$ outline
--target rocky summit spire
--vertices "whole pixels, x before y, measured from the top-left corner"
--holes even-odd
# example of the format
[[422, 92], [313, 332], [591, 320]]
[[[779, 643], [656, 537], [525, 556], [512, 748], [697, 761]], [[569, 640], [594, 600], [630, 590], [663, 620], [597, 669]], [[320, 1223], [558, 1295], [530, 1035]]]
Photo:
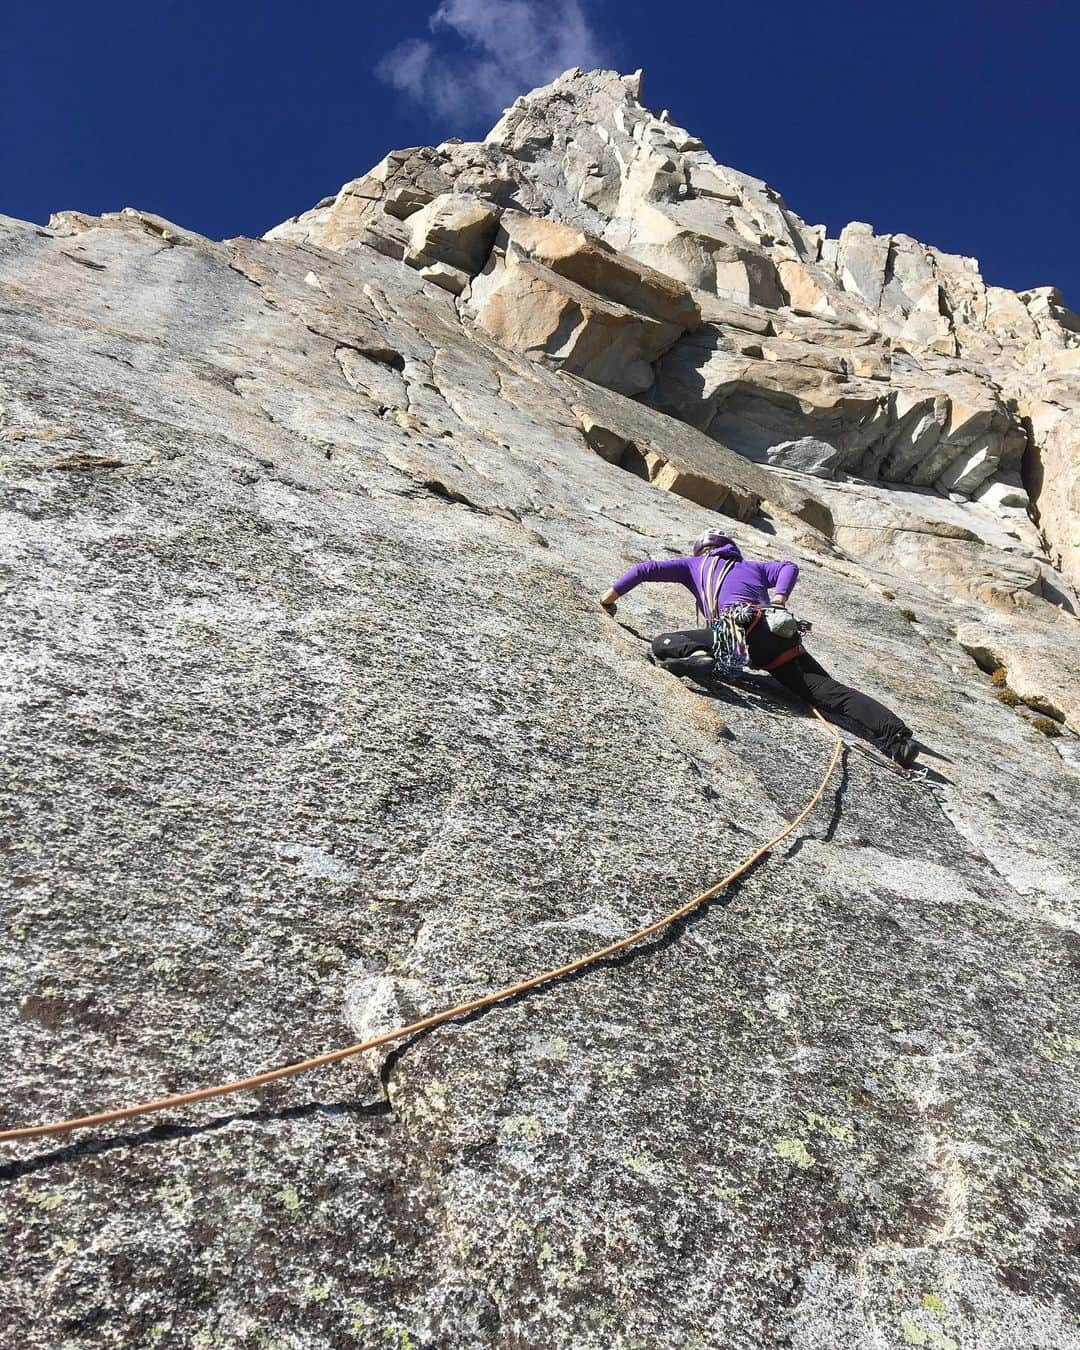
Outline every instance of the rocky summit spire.
[[[1071, 488], [1080, 473], [1080, 320], [1049, 287], [1018, 293], [985, 284], [974, 259], [949, 255], [904, 235], [877, 235], [869, 224], [853, 222], [835, 239], [801, 219], [767, 183], [718, 163], [692, 134], [640, 104], [641, 74], [574, 70], [516, 100], [483, 141], [395, 152], [318, 207], [270, 232], [269, 238], [302, 240], [338, 250], [361, 242], [412, 264], [430, 279], [460, 294], [479, 271], [503, 266], [489, 252], [500, 213], [518, 213], [582, 230], [630, 259], [689, 287], [706, 323], [674, 345], [660, 329], [637, 351], [625, 338], [611, 353], [611, 366], [626, 365], [624, 377], [583, 368], [575, 350], [555, 352], [532, 331], [511, 334], [501, 318], [496, 336], [565, 363], [689, 422], [744, 454], [776, 463], [805, 461], [781, 447], [809, 436], [830, 446], [832, 469], [869, 479], [931, 487], [951, 496], [976, 497], [1021, 534], [1031, 506], [1052, 558], [1076, 583], [1080, 578], [1080, 526]], [[448, 218], [483, 203], [489, 213], [470, 226], [467, 252], [446, 244]], [[522, 226], [509, 214], [496, 258], [518, 251]], [[481, 324], [495, 322], [486, 303], [474, 301], [468, 310]]]

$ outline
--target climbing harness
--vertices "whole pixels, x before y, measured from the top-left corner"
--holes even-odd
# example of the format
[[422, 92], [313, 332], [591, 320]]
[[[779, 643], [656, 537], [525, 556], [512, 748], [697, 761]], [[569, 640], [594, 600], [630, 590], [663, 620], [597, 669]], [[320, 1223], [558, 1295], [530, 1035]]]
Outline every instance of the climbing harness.
[[151, 1101], [61, 1121], [0, 1131], [0, 1142], [13, 1142], [89, 1128], [166, 1110], [176, 1109], [201, 1101], [245, 1091], [329, 1065], [428, 1030], [465, 1015], [505, 1001], [524, 992], [562, 978], [607, 959], [639, 943], [684, 918], [745, 874], [756, 862], [795, 831], [820, 800], [845, 746], [837, 730], [814, 708], [814, 714], [833, 739], [832, 755], [816, 790], [799, 815], [718, 882], [644, 928], [562, 966], [553, 968], [520, 982], [454, 1006], [362, 1042], [273, 1069], [243, 1079]]

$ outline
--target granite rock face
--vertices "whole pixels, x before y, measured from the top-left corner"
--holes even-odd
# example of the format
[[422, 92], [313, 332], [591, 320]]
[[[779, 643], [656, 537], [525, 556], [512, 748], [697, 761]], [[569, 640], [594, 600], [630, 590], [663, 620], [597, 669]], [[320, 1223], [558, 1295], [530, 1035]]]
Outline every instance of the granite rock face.
[[[215, 242], [140, 210], [0, 224], [0, 566], [5, 584], [0, 967], [4, 1126], [46, 1120], [221, 1081], [347, 1043], [603, 946], [709, 886], [802, 808], [830, 753], [824, 732], [764, 679], [706, 695], [649, 664], [644, 637], [694, 621], [675, 587], [641, 588], [608, 617], [595, 598], [633, 560], [678, 554], [706, 526], [731, 529], [749, 554], [799, 562], [795, 608], [815, 623], [812, 651], [828, 668], [898, 709], [930, 750], [927, 783], [906, 783], [850, 749], [819, 807], [795, 838], [695, 919], [622, 960], [375, 1056], [240, 1097], [81, 1136], [4, 1148], [0, 1166], [5, 1262], [0, 1344], [47, 1350], [103, 1346], [496, 1348], [1063, 1348], [1080, 1346], [1076, 1237], [1078, 805], [1075, 596], [1024, 505], [1032, 488], [1043, 530], [1071, 528], [1070, 318], [1050, 291], [993, 299], [973, 268], [855, 226], [831, 242], [758, 181], [715, 164], [694, 137], [641, 107], [636, 77], [574, 72], [515, 104], [484, 143], [401, 151], [268, 239]], [[529, 265], [551, 293], [677, 331], [667, 349], [636, 347], [640, 379], [487, 321], [499, 277]], [[845, 457], [835, 480], [792, 469], [775, 446], [811, 437]], [[952, 497], [934, 489], [962, 456], [999, 466]], [[527, 323], [506, 289], [506, 325]]]

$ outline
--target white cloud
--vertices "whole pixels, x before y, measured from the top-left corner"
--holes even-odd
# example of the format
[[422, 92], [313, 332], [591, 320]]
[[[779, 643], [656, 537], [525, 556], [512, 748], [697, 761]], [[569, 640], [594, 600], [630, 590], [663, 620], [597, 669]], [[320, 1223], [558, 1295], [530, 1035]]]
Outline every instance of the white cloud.
[[[428, 19], [430, 38], [411, 38], [391, 50], [375, 67], [377, 77], [439, 116], [463, 118], [471, 122], [497, 114], [517, 96], [552, 79], [574, 65], [587, 68], [605, 65], [605, 46], [593, 29], [581, 0], [443, 0]], [[451, 38], [450, 50], [440, 39]]]

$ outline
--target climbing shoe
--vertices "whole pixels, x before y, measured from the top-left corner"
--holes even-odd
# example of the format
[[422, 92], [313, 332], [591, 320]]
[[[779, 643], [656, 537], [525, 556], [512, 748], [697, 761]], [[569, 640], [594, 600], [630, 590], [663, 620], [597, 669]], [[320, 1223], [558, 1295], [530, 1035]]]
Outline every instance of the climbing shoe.
[[678, 677], [690, 677], [701, 683], [705, 683], [712, 678], [715, 668], [713, 657], [703, 652], [696, 652], [686, 657], [666, 659], [662, 658], [655, 659], [654, 664]]
[[914, 766], [918, 752], [918, 747], [910, 735], [906, 733], [898, 733], [882, 746], [883, 752], [895, 763], [901, 768], [910, 769]]

